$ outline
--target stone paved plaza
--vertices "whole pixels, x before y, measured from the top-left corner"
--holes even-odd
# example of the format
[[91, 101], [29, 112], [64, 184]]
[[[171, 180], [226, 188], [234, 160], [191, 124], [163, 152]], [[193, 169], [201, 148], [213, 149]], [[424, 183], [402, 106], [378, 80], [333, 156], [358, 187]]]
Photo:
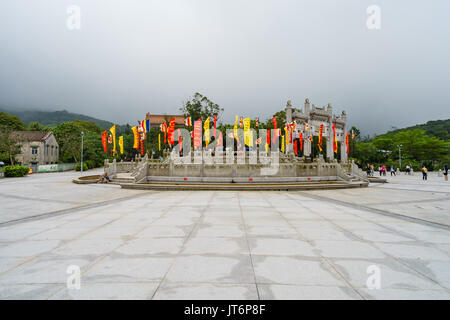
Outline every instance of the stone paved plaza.
[[[420, 175], [388, 177], [389, 184], [371, 184], [370, 188], [296, 192], [156, 191], [123, 190], [117, 185], [75, 185], [70, 181], [80, 173], [35, 174], [25, 178], [0, 179], [0, 299], [295, 299], [450, 299], [450, 183], [431, 173], [428, 181], [422, 181]], [[80, 290], [67, 288], [67, 267], [75, 264], [81, 268], [81, 286]], [[367, 289], [370, 265], [380, 269], [380, 289]]]

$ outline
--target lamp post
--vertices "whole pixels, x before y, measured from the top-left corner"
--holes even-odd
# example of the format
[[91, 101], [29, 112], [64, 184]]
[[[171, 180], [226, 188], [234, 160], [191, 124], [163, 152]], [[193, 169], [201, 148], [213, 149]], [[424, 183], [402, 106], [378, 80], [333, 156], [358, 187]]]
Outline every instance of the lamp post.
[[83, 143], [84, 133], [82, 130], [81, 135], [81, 175], [83, 172]]
[[401, 171], [401, 166], [402, 168], [401, 163], [401, 150], [402, 144], [398, 145], [397, 146], [399, 150], [399, 165]]

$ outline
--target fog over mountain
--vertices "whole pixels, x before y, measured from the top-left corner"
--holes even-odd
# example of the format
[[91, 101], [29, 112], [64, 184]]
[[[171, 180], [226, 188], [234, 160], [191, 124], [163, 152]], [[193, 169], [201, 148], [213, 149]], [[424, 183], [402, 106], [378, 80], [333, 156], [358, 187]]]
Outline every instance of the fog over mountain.
[[[403, 0], [342, 0], [245, 0], [190, 0], [150, 1], [128, 0], [33, 0], [2, 0], [0, 4], [0, 108], [15, 109], [66, 110], [122, 124], [134, 123], [147, 113], [177, 113], [181, 104], [196, 92], [202, 93], [225, 109], [222, 120], [231, 123], [236, 115], [267, 118], [284, 107], [288, 99], [298, 109], [308, 97], [317, 107], [332, 103], [335, 113], [346, 110], [350, 125], [356, 125], [365, 134], [382, 133], [394, 127], [404, 127], [450, 117], [450, 78], [450, 2], [446, 0], [423, 1]], [[374, 3], [381, 9], [381, 30], [369, 30], [366, 25], [368, 7]], [[67, 11], [72, 4], [80, 9], [80, 29], [68, 29], [67, 21], [73, 13]]]

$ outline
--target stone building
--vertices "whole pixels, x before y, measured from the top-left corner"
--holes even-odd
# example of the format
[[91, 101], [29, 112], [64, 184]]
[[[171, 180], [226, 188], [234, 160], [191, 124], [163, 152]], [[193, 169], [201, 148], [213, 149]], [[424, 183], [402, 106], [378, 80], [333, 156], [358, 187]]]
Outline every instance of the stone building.
[[14, 139], [20, 146], [21, 150], [20, 154], [16, 155], [16, 159], [17, 163], [31, 167], [35, 173], [39, 165], [53, 164], [57, 164], [59, 160], [59, 146], [53, 133], [52, 132], [30, 131], [16, 131], [12, 133]]
[[[304, 137], [309, 131], [304, 129], [307, 122], [313, 136], [318, 136], [320, 125], [323, 124], [323, 138], [327, 140], [326, 147], [326, 157], [330, 160], [334, 160], [333, 141], [333, 134], [332, 125], [335, 124], [336, 137], [339, 144], [340, 141], [340, 155], [341, 161], [345, 162], [347, 161], [346, 134], [346, 115], [345, 111], [342, 111], [341, 115], [334, 115], [332, 111], [332, 107], [330, 103], [325, 107], [316, 107], [314, 104], [310, 105], [309, 99], [305, 100], [303, 111], [301, 108], [295, 109], [292, 106], [290, 101], [288, 101], [285, 109], [286, 115], [286, 122], [290, 123], [294, 121], [297, 123], [297, 132], [303, 132]], [[304, 138], [304, 156], [310, 156], [311, 152], [311, 142]], [[292, 145], [288, 145], [288, 152], [292, 151]]]
[[168, 124], [170, 119], [175, 119], [175, 125], [184, 125], [184, 121], [185, 119], [183, 115], [159, 115], [147, 113], [146, 116], [145, 120], [150, 120], [150, 128], [157, 127], [158, 127], [165, 122]]

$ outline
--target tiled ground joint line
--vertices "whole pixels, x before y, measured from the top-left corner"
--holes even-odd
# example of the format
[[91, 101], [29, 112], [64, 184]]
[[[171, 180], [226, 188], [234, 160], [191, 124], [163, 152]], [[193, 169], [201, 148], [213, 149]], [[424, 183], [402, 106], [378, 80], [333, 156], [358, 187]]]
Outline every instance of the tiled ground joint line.
[[[366, 300], [366, 299], [347, 279], [329, 260], [329, 259], [320, 254], [319, 253], [320, 258], [328, 264], [331, 269], [335, 271], [337, 275], [341, 278], [348, 287], [349, 288], [355, 292], [361, 299]], [[291, 224], [289, 220], [285, 217], [284, 217], [283, 213], [278, 210], [275, 206], [265, 198], [267, 202], [268, 202], [275, 212], [276, 212], [296, 231], [300, 239], [301, 240], [305, 241], [314, 248], [316, 247], [312, 245], [312, 240], [308, 238], [301, 234], [295, 226]], [[301, 204], [298, 199], [294, 199], [295, 201], [301, 205]], [[289, 196], [289, 193], [286, 193], [289, 198], [293, 199], [293, 198]]]
[[[13, 225], [20, 223], [38, 220], [67, 214], [72, 213], [83, 210], [95, 208], [112, 204], [140, 197], [146, 196], [150, 193], [142, 193], [133, 195], [120, 198], [93, 203], [81, 205], [70, 208], [53, 211], [31, 216], [4, 222], [0, 222], [0, 228]], [[156, 193], [160, 193], [160, 191], [151, 191], [152, 194]]]
[[[313, 209], [309, 209], [319, 215], [327, 221], [332, 224], [338, 229], [342, 231], [349, 232], [360, 241], [365, 243], [378, 250], [384, 254], [397, 262], [401, 264], [408, 269], [416, 273], [443, 288], [445, 291], [450, 292], [450, 289], [445, 287], [435, 280], [431, 278], [426, 274], [414, 268], [405, 262], [401, 259], [394, 256], [388, 253], [381, 249], [377, 246], [371, 241], [366, 240], [355, 234], [350, 230], [348, 230], [335, 223], [332, 219], [325, 217], [315, 210]], [[374, 224], [389, 230], [386, 226], [378, 224], [377, 222], [372, 221], [362, 218], [368, 222], [374, 223]], [[299, 203], [300, 200], [287, 195]], [[441, 251], [438, 247], [433, 244], [433, 246]], [[328, 199], [327, 197], [322, 200]], [[419, 241], [422, 242], [424, 241]]]

